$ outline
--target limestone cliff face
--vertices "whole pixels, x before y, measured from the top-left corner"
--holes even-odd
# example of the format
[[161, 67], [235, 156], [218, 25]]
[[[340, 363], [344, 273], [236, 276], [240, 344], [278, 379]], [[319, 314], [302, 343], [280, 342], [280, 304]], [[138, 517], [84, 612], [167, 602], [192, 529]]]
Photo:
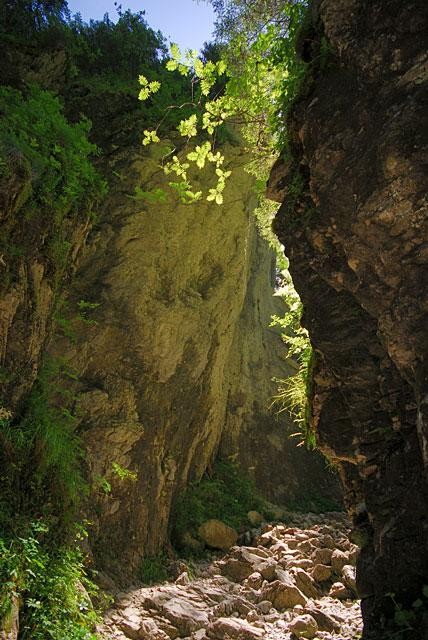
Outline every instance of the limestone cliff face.
[[55, 298], [59, 290], [59, 283], [66, 281], [74, 269], [79, 252], [84, 244], [89, 230], [89, 222], [86, 216], [70, 212], [64, 218], [60, 234], [53, 226], [51, 211], [38, 210], [36, 219], [27, 216], [25, 206], [31, 195], [31, 167], [19, 153], [8, 157], [8, 173], [0, 178], [0, 224], [1, 228], [0, 261], [0, 393], [8, 410], [18, 415], [37, 375], [44, 350], [51, 332]]
[[272, 398], [277, 392], [276, 385], [271, 378], [282, 378], [295, 373], [295, 369], [284, 361], [285, 350], [279, 338], [277, 328], [269, 326], [272, 315], [284, 315], [284, 302], [273, 294], [272, 287], [275, 275], [275, 260], [266, 243], [255, 231], [253, 222], [251, 228], [251, 247], [249, 253], [249, 271], [242, 308], [235, 329], [233, 343], [229, 353], [227, 372], [230, 388], [228, 392], [225, 421], [221, 442], [221, 453], [225, 456], [232, 456], [253, 478], [264, 495], [277, 504], [304, 504], [308, 510], [319, 507], [313, 501], [323, 497], [332, 503], [340, 504], [341, 498], [332, 473], [326, 471], [325, 459], [314, 451], [310, 453], [303, 447], [298, 447], [300, 437], [296, 435], [297, 427], [285, 412], [275, 417], [275, 407], [271, 408]]
[[[199, 479], [221, 449], [222, 455], [231, 457], [256, 478], [260, 489], [276, 502], [297, 501], [305, 492], [323, 494], [319, 484], [325, 473], [324, 463], [295, 447], [283, 425], [269, 409], [270, 400], [275, 391], [272, 375], [286, 376], [290, 371], [281, 356], [284, 350], [279, 334], [268, 328], [271, 314], [278, 311], [279, 301], [272, 298], [272, 255], [266, 243], [257, 236], [252, 211], [255, 205], [251, 176], [237, 168], [227, 190], [223, 208], [203, 201], [191, 207], [174, 202], [150, 204], [130, 198], [137, 184], [146, 190], [165, 186], [165, 178], [156, 158], [136, 147], [116, 156], [111, 167], [117, 177], [101, 213], [102, 222], [91, 237], [68, 297], [68, 309], [76, 309], [80, 300], [97, 306], [87, 311], [86, 323], [70, 314], [70, 326], [76, 335], [74, 341], [59, 339], [50, 347], [53, 354], [65, 356], [78, 375], [76, 409], [87, 456], [88, 474], [93, 488], [91, 518], [94, 522], [92, 545], [99, 563], [117, 576], [130, 577], [144, 555], [156, 554], [167, 539], [171, 502], [190, 480]], [[135, 482], [129, 479], [120, 480], [112, 471], [113, 462], [138, 474]], [[234, 147], [226, 150], [229, 165], [239, 166], [246, 158]], [[303, 464], [313, 468], [314, 487], [302, 471]], [[112, 493], [103, 493], [104, 481], [111, 483]], [[327, 473], [324, 490], [335, 486]]]
[[[339, 462], [348, 504], [362, 547], [358, 565], [358, 581], [365, 621], [365, 638], [381, 638], [403, 631], [393, 623], [395, 609], [387, 593], [395, 593], [395, 600], [407, 609], [419, 597], [428, 574], [427, 411], [427, 283], [427, 244], [426, 175], [423, 164], [427, 148], [426, 106], [427, 60], [426, 53], [427, 5], [423, 0], [408, 3], [354, 0], [323, 0], [312, 5], [313, 30], [301, 48], [314, 59], [309, 88], [293, 109], [289, 124], [292, 137], [293, 162], [276, 168], [270, 190], [284, 199], [275, 227], [290, 259], [293, 278], [305, 305], [304, 323], [308, 327], [316, 352], [313, 401], [313, 419], [321, 448]], [[413, 624], [412, 638], [426, 638], [428, 624], [426, 611]], [[298, 197], [288, 186], [303, 184]]]

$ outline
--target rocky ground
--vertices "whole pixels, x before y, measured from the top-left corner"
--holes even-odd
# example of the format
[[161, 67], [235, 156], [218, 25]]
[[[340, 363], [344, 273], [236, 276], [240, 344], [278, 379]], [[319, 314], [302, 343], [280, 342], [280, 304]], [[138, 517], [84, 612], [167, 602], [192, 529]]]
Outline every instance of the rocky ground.
[[344, 640], [359, 638], [362, 630], [362, 622], [355, 590], [355, 562], [358, 548], [349, 541], [348, 522], [343, 514], [310, 515], [295, 516], [286, 524], [264, 525], [257, 531], [248, 534], [244, 546], [233, 546], [226, 555], [209, 563], [200, 563], [192, 574], [184, 562], [174, 563], [178, 574], [175, 581], [151, 587], [137, 588], [116, 594], [115, 602], [98, 629], [101, 638], [112, 640], [166, 640], [180, 638], [195, 640], [256, 640], [260, 638], [275, 640], [293, 640], [297, 638], [311, 638]]

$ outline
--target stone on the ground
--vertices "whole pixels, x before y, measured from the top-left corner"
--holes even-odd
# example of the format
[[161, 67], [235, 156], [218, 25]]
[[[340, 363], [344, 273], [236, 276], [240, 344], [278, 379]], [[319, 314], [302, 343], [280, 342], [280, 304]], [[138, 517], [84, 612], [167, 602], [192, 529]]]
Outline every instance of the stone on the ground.
[[264, 637], [264, 632], [260, 629], [243, 620], [231, 618], [219, 618], [207, 627], [207, 635], [214, 640], [224, 640], [224, 638], [229, 638], [239, 640], [257, 640]]
[[286, 583], [285, 581], [277, 580], [268, 585], [262, 592], [263, 599], [270, 600], [272, 603], [274, 608], [281, 610], [291, 608], [298, 604], [305, 605], [307, 600], [303, 593], [291, 582]]
[[334, 572], [339, 576], [341, 576], [343, 567], [349, 563], [349, 558], [348, 554], [336, 548], [333, 552], [331, 559], [331, 565]]
[[[348, 530], [345, 521], [321, 516], [318, 523], [315, 516], [308, 518], [298, 515], [295, 526], [265, 525], [263, 534], [250, 546], [233, 546], [224, 558], [196, 565], [196, 576], [189, 582], [186, 564], [179, 560], [173, 561], [175, 582], [151, 587], [132, 588], [125, 593], [116, 594], [116, 605], [106, 614], [104, 624], [96, 627], [101, 640], [223, 640], [280, 640], [313, 639], [320, 640], [354, 640], [362, 631], [361, 616], [353, 589], [355, 585], [355, 570], [352, 565], [356, 552], [347, 537]], [[336, 569], [346, 560], [339, 576], [329, 563], [334, 555]], [[298, 524], [308, 527], [304, 530], [297, 528]], [[327, 596], [327, 591], [334, 579], [334, 583]]]
[[350, 565], [345, 565], [342, 570], [342, 576], [344, 584], [354, 593], [357, 594], [356, 581], [356, 575], [355, 568]]
[[318, 630], [318, 625], [314, 618], [309, 614], [304, 614], [295, 618], [289, 625], [289, 629], [296, 637], [310, 639], [314, 638]]
[[349, 591], [343, 583], [339, 582], [335, 582], [331, 587], [329, 592], [329, 596], [341, 600], [350, 599], [351, 595]]
[[316, 599], [319, 594], [313, 579], [311, 577], [307, 572], [300, 568], [292, 568], [292, 575], [296, 585], [305, 596]]
[[238, 534], [235, 530], [219, 520], [211, 519], [205, 522], [199, 527], [198, 532], [199, 537], [201, 538], [206, 545], [215, 549], [226, 550], [230, 549], [236, 542], [238, 538]]
[[321, 583], [327, 581], [331, 578], [332, 574], [332, 568], [329, 566], [321, 564], [316, 564], [312, 570], [312, 577], [316, 583]]

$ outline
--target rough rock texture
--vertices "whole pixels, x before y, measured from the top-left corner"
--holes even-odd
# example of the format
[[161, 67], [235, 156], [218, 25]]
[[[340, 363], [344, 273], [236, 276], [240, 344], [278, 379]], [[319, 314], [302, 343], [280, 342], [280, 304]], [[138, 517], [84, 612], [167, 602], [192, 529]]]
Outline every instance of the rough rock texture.
[[304, 498], [307, 510], [317, 508], [317, 497], [326, 496], [333, 504], [341, 501], [331, 473], [322, 473], [326, 461], [316, 452], [308, 453], [304, 447], [297, 447], [298, 441], [290, 435], [296, 432], [296, 425], [283, 413], [276, 420], [269, 408], [276, 391], [276, 385], [272, 383], [272, 377], [281, 378], [295, 373], [295, 369], [284, 361], [285, 351], [283, 345], [279, 342], [277, 329], [269, 327], [271, 315], [284, 315], [284, 306], [280, 299], [271, 295], [275, 274], [275, 263], [274, 258], [265, 241], [255, 233], [247, 257], [249, 261], [249, 271], [244, 300], [230, 349], [227, 368], [230, 382], [224, 428], [220, 445], [220, 453], [225, 456], [236, 455], [236, 460], [254, 478], [256, 485], [261, 488], [265, 496], [277, 504], [295, 504]]
[[[36, 377], [45, 346], [51, 331], [52, 314], [55, 306], [55, 298], [59, 292], [59, 283], [67, 278], [74, 269], [79, 252], [84, 244], [89, 230], [89, 222], [85, 215], [71, 213], [64, 219], [61, 231], [55, 230], [52, 219], [53, 213], [48, 210], [37, 210], [37, 219], [27, 217], [25, 206], [31, 195], [31, 182], [30, 167], [23, 157], [12, 152], [7, 159], [9, 173], [0, 177], [0, 224], [1, 228], [0, 249], [0, 395], [7, 410], [18, 413]], [[58, 249], [66, 247], [64, 258], [67, 266], [58, 258]]]
[[[260, 489], [271, 499], [296, 501], [305, 491], [322, 493], [334, 485], [320, 462], [287, 438], [287, 432], [267, 406], [276, 388], [271, 375], [288, 375], [288, 365], [280, 358], [283, 350], [279, 334], [267, 328], [272, 313], [279, 310], [271, 285], [272, 255], [256, 233], [252, 210], [255, 203], [250, 176], [239, 168], [228, 187], [224, 208], [201, 201], [195, 208], [172, 202], [151, 204], [130, 198], [137, 184], [145, 189], [165, 187], [165, 178], [158, 165], [156, 147], [150, 156], [138, 148], [117, 154], [111, 165], [117, 179], [100, 215], [102, 222], [90, 239], [68, 299], [68, 309], [76, 310], [80, 300], [99, 306], [85, 310], [85, 320], [75, 312], [68, 317], [75, 339], [61, 339], [52, 346], [52, 353], [65, 356], [78, 375], [76, 409], [87, 454], [88, 474], [92, 483], [93, 549], [104, 567], [124, 577], [137, 568], [142, 556], [157, 553], [166, 540], [171, 502], [190, 480], [199, 479], [213, 460], [219, 448], [256, 477]], [[135, 482], [128, 477], [121, 480], [113, 470], [113, 462], [138, 474]], [[226, 149], [229, 163], [237, 165], [244, 159], [238, 148]], [[272, 462], [282, 458], [283, 462], [273, 471]], [[111, 485], [111, 492], [105, 491], [107, 480]], [[302, 472], [305, 465], [312, 473]]]
[[[341, 577], [340, 572], [327, 584], [319, 584], [311, 578], [315, 553], [337, 548], [355, 562], [355, 546], [348, 539], [349, 527], [343, 514], [311, 515], [295, 517], [292, 513], [287, 525], [265, 525], [252, 539], [253, 547], [233, 547], [228, 555], [223, 558], [193, 566], [194, 578], [190, 581], [185, 571], [172, 583], [140, 588], [135, 587], [125, 592], [116, 592], [114, 604], [97, 629], [100, 638], [120, 640], [164, 640], [179, 638], [190, 640], [255, 640], [263, 638], [270, 640], [293, 640], [300, 638], [323, 640], [353, 640], [358, 637], [362, 626], [361, 615], [355, 592], [349, 593], [347, 601], [331, 597], [328, 592], [331, 582]], [[234, 559], [247, 567], [246, 574], [230, 576], [228, 569]], [[295, 547], [297, 541], [311, 543], [311, 549], [298, 551]], [[311, 592], [301, 593], [303, 573], [306, 577], [306, 585], [311, 584]], [[266, 559], [274, 569], [269, 575], [265, 574]], [[307, 561], [307, 572], [303, 572], [298, 564]], [[282, 594], [278, 601], [270, 599], [273, 593]], [[260, 578], [257, 584], [254, 579], [256, 575]]]
[[[382, 638], [392, 631], [395, 637], [428, 638], [428, 612], [422, 607], [408, 634], [392, 622], [397, 608], [385, 594], [395, 592], [395, 602], [408, 611], [420, 596], [428, 574], [428, 505], [427, 356], [428, 233], [426, 199], [427, 124], [426, 120], [427, 68], [426, 40], [428, 4], [423, 0], [409, 2], [370, 0], [325, 0], [312, 3], [314, 26], [302, 46], [303, 55], [314, 59], [304, 94], [294, 107], [289, 122], [292, 141], [293, 162], [276, 167], [270, 193], [285, 200], [277, 216], [276, 229], [290, 259], [292, 275], [305, 306], [304, 323], [309, 330], [316, 354], [312, 410], [321, 449], [337, 461], [361, 550], [356, 577], [365, 621], [364, 638]], [[297, 197], [295, 185], [302, 185]]]

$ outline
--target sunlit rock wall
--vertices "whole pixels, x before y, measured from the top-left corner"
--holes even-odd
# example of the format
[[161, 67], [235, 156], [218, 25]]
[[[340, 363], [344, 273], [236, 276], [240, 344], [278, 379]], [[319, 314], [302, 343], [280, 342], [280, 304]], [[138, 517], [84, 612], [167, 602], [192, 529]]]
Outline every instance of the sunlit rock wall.
[[[115, 177], [97, 228], [90, 237], [84, 257], [68, 297], [70, 330], [76, 334], [73, 340], [64, 337], [56, 341], [51, 352], [64, 355], [78, 376], [75, 402], [92, 488], [89, 512], [92, 523], [91, 543], [99, 564], [119, 576], [135, 571], [143, 555], [157, 553], [167, 539], [171, 502], [190, 480], [200, 479], [219, 451], [253, 476], [264, 495], [282, 504], [328, 493], [335, 486], [333, 476], [325, 473], [323, 461], [298, 448], [287, 435], [295, 429], [268, 409], [275, 390], [273, 375], [283, 377], [292, 371], [283, 359], [285, 350], [277, 331], [268, 328], [272, 312], [281, 313], [281, 302], [273, 297], [274, 262], [268, 245], [258, 237], [252, 212], [256, 204], [251, 177], [240, 167], [247, 159], [237, 147], [226, 147], [226, 164], [236, 167], [221, 207], [203, 200], [190, 207], [174, 201], [152, 203], [131, 198], [136, 184], [147, 190], [165, 187], [165, 179], [154, 150], [150, 156], [135, 148], [117, 154], [110, 167]], [[117, 478], [112, 469], [113, 462], [137, 473], [137, 480]], [[86, 310], [86, 320], [76, 313], [80, 300], [99, 306]], [[215, 177], [208, 172], [196, 177], [205, 191]]]

